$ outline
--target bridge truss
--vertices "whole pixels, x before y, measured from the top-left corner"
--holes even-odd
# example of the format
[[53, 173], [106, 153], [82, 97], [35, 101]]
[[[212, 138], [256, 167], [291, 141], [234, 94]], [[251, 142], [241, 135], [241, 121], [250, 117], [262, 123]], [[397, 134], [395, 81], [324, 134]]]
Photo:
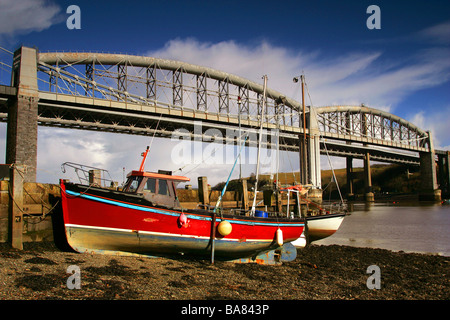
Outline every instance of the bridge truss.
[[[263, 85], [223, 72], [182, 62], [146, 57], [92, 53], [39, 53], [38, 69], [39, 91], [53, 93], [55, 97], [64, 95], [79, 97], [78, 101], [100, 100], [111, 101], [106, 107], [120, 106], [116, 102], [122, 103], [119, 109], [146, 111], [158, 106], [166, 108], [169, 114], [191, 114], [197, 119], [231, 118], [236, 121], [239, 117], [243, 125], [257, 125], [261, 119]], [[407, 121], [389, 113], [363, 106], [334, 106], [330, 107], [312, 108], [316, 113], [320, 133], [324, 138], [390, 147], [414, 151], [424, 151], [427, 147], [427, 133]], [[294, 133], [302, 133], [301, 104], [275, 91], [268, 89], [264, 119], [268, 128], [278, 126]], [[83, 113], [78, 110], [71, 116], [78, 123], [96, 123], [100, 125], [107, 122], [105, 118], [107, 113], [95, 116], [92, 112]], [[108, 116], [112, 125], [111, 130], [131, 131], [121, 127], [120, 121], [114, 119], [114, 112], [109, 112]], [[139, 123], [137, 117], [134, 122], [124, 123], [125, 127], [150, 129]], [[48, 117], [64, 121], [64, 115], [53, 114]], [[107, 125], [102, 127], [107, 131]]]
[[[235, 130], [239, 127], [246, 131], [256, 133], [262, 118], [267, 135], [273, 136], [275, 131], [279, 133], [281, 150], [299, 151], [299, 137], [303, 132], [302, 104], [268, 88], [265, 113], [261, 116], [263, 91], [263, 85], [234, 75], [208, 68], [177, 61], [128, 55], [81, 52], [40, 52], [37, 58], [37, 73], [39, 96], [39, 106], [38, 119], [39, 125], [111, 132], [168, 137], [181, 128], [186, 128], [190, 137], [210, 135], [209, 141], [232, 143], [238, 143], [237, 134], [229, 138], [226, 134], [227, 130]], [[308, 138], [320, 138], [320, 153], [325, 154], [362, 158], [370, 151], [373, 160], [419, 165], [418, 153], [430, 151], [429, 134], [395, 115], [361, 105], [357, 106], [305, 107]], [[6, 121], [6, 104], [1, 104], [2, 119]], [[267, 137], [265, 147], [274, 146], [274, 140]], [[202, 133], [194, 132], [197, 123], [202, 123]]]
[[[194, 112], [200, 114], [219, 114], [233, 117], [239, 115], [246, 121], [260, 121], [261, 117], [263, 89], [262, 85], [230, 74], [181, 62], [154, 58], [122, 55], [83, 53], [40, 53], [38, 65], [39, 90], [59, 94], [97, 99], [101, 99], [142, 106], [160, 106], [173, 110]], [[297, 126], [301, 120], [298, 112], [300, 105], [296, 102], [285, 97], [280, 93], [269, 89], [267, 93], [266, 110], [263, 120], [268, 123], [280, 123], [284, 125]]]

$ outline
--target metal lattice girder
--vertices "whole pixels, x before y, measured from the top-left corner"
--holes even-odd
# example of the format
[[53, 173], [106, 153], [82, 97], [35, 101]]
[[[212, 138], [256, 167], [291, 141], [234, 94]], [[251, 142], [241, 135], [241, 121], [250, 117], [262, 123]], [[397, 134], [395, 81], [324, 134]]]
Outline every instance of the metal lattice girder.
[[[261, 119], [261, 113], [263, 105], [263, 94], [257, 93], [257, 109], [258, 119]], [[267, 120], [267, 117], [269, 112], [268, 108], [265, 109], [265, 116]], [[285, 110], [283, 109], [281, 116], [284, 122], [284, 116]], [[278, 107], [277, 102], [277, 101], [274, 102], [275, 107]], [[265, 103], [266, 103], [266, 107], [268, 103], [267, 97]], [[274, 110], [275, 115], [277, 113], [276, 108]]]
[[147, 81], [146, 82], [146, 93], [147, 99], [155, 100], [156, 98], [156, 70], [154, 65], [146, 68]]
[[[89, 130], [141, 135], [151, 135], [156, 134], [157, 137], [169, 137], [177, 127], [177, 122], [189, 131], [188, 135], [195, 133], [194, 125], [196, 120], [188, 121], [184, 119], [175, 119], [157, 114], [150, 116], [139, 113], [130, 113], [125, 110], [112, 112], [104, 109], [94, 111], [88, 106], [62, 108], [51, 104], [40, 102], [38, 121], [39, 125], [46, 126], [61, 127], [84, 130]], [[417, 156], [404, 154], [390, 150], [377, 149], [373, 147], [357, 145], [348, 145], [344, 143], [337, 143], [327, 140], [326, 150], [322, 143], [321, 153], [337, 156], [349, 156], [362, 159], [367, 152], [371, 152], [371, 159], [384, 162], [412, 164], [416, 165], [420, 162]], [[231, 139], [236, 139], [237, 137], [230, 137], [225, 134], [225, 130], [234, 128], [213, 123], [203, 122], [201, 135], [214, 134], [218, 130], [208, 130], [214, 128], [223, 131], [222, 135], [211, 137], [211, 141], [226, 143], [232, 143]], [[280, 130], [280, 149], [298, 152], [298, 134], [291, 134], [282, 130]], [[267, 142], [271, 148], [275, 148], [275, 138], [266, 138]], [[258, 129], [246, 127], [246, 131], [251, 132], [256, 136]], [[271, 135], [275, 132], [267, 132]], [[209, 138], [204, 137], [206, 142]]]
[[175, 105], [182, 106], [183, 104], [183, 73], [181, 69], [178, 69], [173, 71], [173, 104]]
[[[280, 113], [285, 113], [281, 111], [281, 104], [279, 104], [276, 100], [274, 109], [275, 115], [275, 120], [278, 125], [280, 125]], [[283, 120], [284, 122], [284, 117], [282, 118]], [[284, 106], [283, 107], [284, 109]], [[283, 124], [284, 126], [284, 123]]]
[[[230, 112], [229, 107], [229, 85], [228, 78], [224, 79], [226, 80], [220, 81], [219, 79], [218, 84], [219, 105], [219, 113], [220, 113], [224, 110], [228, 113]], [[242, 110], [238, 110], [238, 114], [240, 114]]]
[[[249, 102], [249, 88], [245, 86], [246, 87], [239, 87], [239, 95], [241, 102], [241, 114], [248, 114], [250, 113]], [[260, 109], [259, 107], [258, 110]]]
[[[369, 131], [367, 117], [368, 119], [368, 114], [364, 113], [360, 113], [359, 116], [360, 116], [361, 128], [361, 132], [363, 136], [369, 136], [368, 133]], [[339, 128], [336, 129], [339, 131]]]
[[56, 73], [52, 71], [49, 76], [49, 91], [52, 92], [53, 92], [53, 89], [56, 92], [58, 92], [58, 78]]
[[[105, 66], [128, 65], [128, 66], [148, 68], [150, 66], [154, 66], [160, 70], [167, 70], [180, 72], [193, 75], [207, 75], [207, 78], [223, 82], [227, 82], [231, 85], [238, 87], [246, 87], [247, 89], [256, 93], [262, 93], [264, 86], [260, 83], [256, 83], [240, 77], [224, 72], [205, 67], [190, 64], [182, 62], [150, 57], [115, 54], [110, 54], [83, 52], [43, 52], [39, 54], [39, 65], [47, 67], [52, 66], [58, 63], [74, 66], [78, 64], [88, 64], [96, 61], [96, 68], [100, 65]], [[267, 90], [267, 97], [274, 100], [283, 97], [286, 99], [286, 106], [298, 111], [301, 110], [301, 105], [296, 101], [286, 97], [282, 94], [269, 88]], [[131, 75], [128, 80], [130, 81]]]
[[[114, 99], [138, 109], [157, 107], [176, 110], [181, 117], [185, 112], [192, 113], [194, 118], [209, 119], [220, 119], [224, 112], [228, 113], [225, 121], [237, 123], [239, 114], [243, 124], [253, 124], [259, 121], [260, 117], [261, 96], [263, 92], [263, 85], [234, 75], [208, 68], [171, 60], [125, 55], [89, 53], [39, 53], [38, 62], [38, 78], [41, 85], [39, 89], [43, 94], [52, 86], [59, 95], [56, 99], [72, 99], [68, 96], [86, 96], [87, 92], [92, 91], [92, 98], [100, 101], [90, 100], [90, 104], [111, 105]], [[307, 123], [307, 128], [317, 128], [315, 135], [320, 135], [328, 139], [336, 139], [367, 144], [386, 146], [415, 151], [425, 151], [428, 141], [428, 134], [407, 121], [388, 113], [362, 106], [335, 106], [319, 108], [305, 108], [308, 113], [313, 109], [317, 114], [312, 123]], [[279, 124], [294, 132], [302, 132], [302, 108], [301, 104], [268, 87], [266, 108], [267, 116], [265, 120], [268, 124]], [[43, 81], [39, 74], [54, 77], [49, 81]], [[218, 86], [207, 86], [208, 81], [217, 81]], [[92, 79], [88, 64], [93, 66]]]
[[127, 91], [127, 65], [125, 64], [123, 65], [119, 65], [117, 66], [118, 74], [117, 82], [118, 86], [119, 96], [125, 97], [127, 95], [125, 94]]
[[349, 135], [352, 134], [351, 119], [349, 111], [345, 112], [343, 121], [344, 123], [345, 133]]
[[203, 75], [198, 75], [196, 76], [197, 88], [197, 109], [200, 110], [200, 109], [207, 110], [207, 78]]
[[[58, 79], [62, 80], [59, 84], [59, 92], [63, 94], [85, 96], [91, 89], [97, 98], [150, 105], [157, 104], [176, 108], [196, 110], [211, 113], [216, 112], [221, 113], [225, 112], [231, 116], [237, 117], [239, 111], [237, 107], [238, 97], [240, 98], [242, 119], [253, 121], [258, 119], [258, 103], [256, 95], [262, 94], [263, 85], [227, 73], [204, 67], [189, 64], [177, 61], [135, 56], [91, 53], [39, 53], [38, 72], [48, 74], [55, 70], [54, 64], [59, 64], [65, 67], [57, 71]], [[287, 112], [279, 117], [296, 118], [300, 105], [296, 101], [286, 98], [279, 93], [267, 88], [267, 121], [274, 123], [274, 101], [284, 97]], [[95, 80], [91, 78], [85, 69], [87, 65], [96, 63], [94, 72]], [[206, 86], [210, 80], [218, 81], [218, 87], [211, 89]], [[199, 83], [192, 83], [190, 79], [198, 79]], [[81, 73], [79, 65], [83, 67]]]
[[89, 96], [90, 93], [93, 97], [94, 95], [92, 82], [94, 81], [95, 65], [95, 63], [94, 62], [91, 64], [86, 64], [86, 70], [85, 75], [86, 73], [86, 79], [90, 80], [91, 83], [87, 83], [85, 94], [87, 96]]
[[383, 111], [370, 108], [364, 106], [339, 106], [314, 108], [318, 115], [318, 122], [321, 130], [325, 136], [350, 140], [367, 143], [374, 143], [384, 145], [400, 145], [404, 148], [414, 150], [418, 148], [422, 148], [427, 144], [428, 134], [411, 123], [397, 116]]

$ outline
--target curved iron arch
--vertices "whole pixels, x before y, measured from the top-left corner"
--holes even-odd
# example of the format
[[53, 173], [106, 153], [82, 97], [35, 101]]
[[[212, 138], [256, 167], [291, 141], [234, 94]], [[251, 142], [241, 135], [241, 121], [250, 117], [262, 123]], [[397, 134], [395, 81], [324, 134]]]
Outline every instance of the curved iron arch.
[[[192, 89], [196, 93], [197, 102], [202, 102], [205, 106], [213, 97], [218, 99], [219, 111], [230, 111], [227, 103], [231, 97], [237, 102], [237, 97], [241, 99], [242, 109], [249, 112], [249, 103], [257, 104], [261, 102], [263, 91], [263, 85], [238, 76], [210, 68], [179, 61], [143, 56], [85, 52], [40, 52], [38, 58], [38, 65], [41, 72], [47, 73], [50, 77], [49, 85], [56, 77], [65, 80], [82, 81], [81, 85], [87, 90], [91, 90], [97, 87], [99, 91], [107, 90], [113, 97], [122, 96], [132, 97], [146, 103], [152, 95], [143, 96], [138, 94], [133, 94], [125, 84], [132, 79], [136, 82], [144, 82], [153, 94], [157, 83], [163, 84], [164, 80], [157, 79], [155, 70], [163, 70], [172, 72], [172, 79], [165, 79], [165, 85], [173, 88], [173, 105], [183, 105], [182, 90], [186, 88], [183, 82], [183, 75], [196, 76], [196, 82]], [[267, 88], [268, 106], [274, 107], [274, 115], [280, 105], [290, 108], [290, 117], [295, 113], [302, 112], [301, 104], [277, 91]], [[67, 70], [78, 65], [86, 65], [85, 76], [72, 79], [73, 75]], [[108, 74], [117, 79], [117, 88], [101, 84], [98, 80], [98, 76], [105, 78]], [[146, 71], [139, 76], [131, 76], [126, 70], [130, 68], [140, 68]], [[215, 85], [216, 90], [212, 90], [206, 85], [208, 80], [218, 81]], [[231, 93], [230, 85], [235, 87], [236, 94]], [[252, 99], [249, 95], [250, 91], [258, 97]]]
[[[250, 118], [251, 113], [255, 120], [260, 119], [263, 85], [232, 74], [210, 68], [178, 61], [144, 56], [85, 52], [49, 52], [38, 54], [38, 70], [49, 76], [49, 91], [61, 89], [65, 89], [57, 82], [61, 80], [68, 89], [73, 94], [94, 96], [98, 94], [108, 98], [143, 104], [160, 103], [169, 107], [186, 108], [186, 92], [194, 96], [192, 103], [193, 108], [207, 112], [226, 114], [245, 114]], [[430, 148], [429, 134], [408, 121], [387, 112], [360, 105], [362, 106], [336, 106], [312, 108], [317, 115], [318, 128], [326, 137], [347, 139], [353, 141], [405, 148], [406, 149], [422, 151], [426, 148]], [[301, 121], [302, 104], [287, 97], [281, 93], [268, 88], [266, 114], [268, 122], [278, 122], [284, 125], [299, 126]], [[146, 89], [137, 92], [130, 88], [129, 83], [142, 86]], [[158, 100], [157, 91], [164, 92], [167, 98], [165, 102]], [[193, 84], [186, 84], [186, 77], [191, 77]], [[158, 71], [166, 72], [162, 78], [157, 75]], [[84, 65], [86, 69], [70, 71]], [[106, 79], [111, 80], [109, 84], [101, 81]], [[213, 99], [215, 104], [215, 111], [211, 104]], [[311, 108], [306, 107], [308, 113]], [[137, 73], [133, 75], [130, 70]], [[211, 85], [211, 81], [217, 82]]]
[[338, 106], [318, 107], [313, 109], [317, 115], [317, 119], [320, 131], [325, 135], [337, 137], [340, 136], [352, 136], [354, 141], [363, 142], [379, 141], [383, 140], [387, 143], [377, 143], [379, 144], [397, 144], [408, 149], [417, 150], [424, 148], [430, 148], [429, 137], [429, 133], [419, 128], [410, 122], [402, 118], [388, 112], [368, 107], [364, 105], [358, 106], [342, 105], [344, 106]]

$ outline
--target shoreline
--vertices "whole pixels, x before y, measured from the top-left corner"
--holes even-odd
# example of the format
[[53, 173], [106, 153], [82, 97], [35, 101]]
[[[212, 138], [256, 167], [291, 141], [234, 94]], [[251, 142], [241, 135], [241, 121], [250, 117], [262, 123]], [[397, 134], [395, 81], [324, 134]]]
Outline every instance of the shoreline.
[[369, 245], [350, 243], [348, 242], [356, 242], [351, 240], [347, 241], [340, 238], [334, 237], [333, 241], [329, 241], [325, 238], [314, 242], [313, 245], [320, 246], [339, 246], [352, 248], [380, 250], [385, 250], [393, 253], [406, 254], [414, 254], [432, 256], [436, 256], [448, 258], [450, 259], [450, 253], [447, 251], [438, 251], [416, 250], [400, 249], [392, 247], [380, 245], [380, 246], [373, 245], [373, 246]]
[[[53, 242], [25, 243], [23, 251], [13, 249], [6, 243], [0, 243], [0, 300], [202, 300], [408, 300], [450, 300], [450, 257], [413, 253], [395, 252], [382, 249], [360, 248], [335, 245], [314, 245], [298, 251], [297, 259], [277, 266], [250, 264], [237, 264], [219, 261], [212, 265], [206, 260], [133, 257], [83, 254], [59, 250]], [[371, 274], [366, 271], [370, 265], [379, 266], [381, 289], [369, 289], [366, 284]], [[71, 275], [66, 268], [75, 265], [80, 269], [80, 289], [69, 289], [66, 282]]]

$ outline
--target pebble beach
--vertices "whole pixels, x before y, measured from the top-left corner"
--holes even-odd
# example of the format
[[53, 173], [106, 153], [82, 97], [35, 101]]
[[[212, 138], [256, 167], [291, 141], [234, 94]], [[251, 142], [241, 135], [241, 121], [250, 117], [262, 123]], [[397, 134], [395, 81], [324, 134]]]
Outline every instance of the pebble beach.
[[[52, 242], [24, 243], [24, 250], [12, 249], [8, 243], [0, 243], [0, 300], [138, 300], [179, 301], [194, 300], [198, 301], [217, 300], [233, 301], [238, 300], [433, 300], [450, 300], [450, 257], [389, 251], [382, 249], [359, 248], [334, 245], [312, 245], [299, 251], [296, 260], [278, 265], [238, 264], [220, 261], [211, 264], [209, 260], [135, 257], [89, 254], [83, 254], [61, 250]], [[379, 269], [379, 288], [368, 289], [368, 280], [371, 275], [367, 268], [376, 265]], [[72, 275], [70, 265], [79, 269], [79, 288], [69, 288], [68, 279]]]

